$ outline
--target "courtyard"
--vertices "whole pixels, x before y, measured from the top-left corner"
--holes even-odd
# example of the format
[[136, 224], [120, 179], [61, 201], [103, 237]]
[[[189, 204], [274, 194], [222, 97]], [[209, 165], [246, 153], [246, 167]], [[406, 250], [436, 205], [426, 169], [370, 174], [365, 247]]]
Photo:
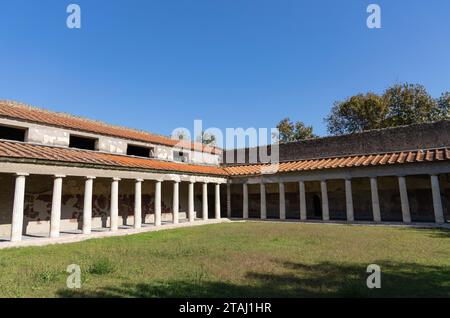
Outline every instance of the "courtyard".
[[[95, 239], [69, 244], [5, 249], [0, 251], [0, 297], [402, 297], [450, 297], [450, 230], [384, 226], [323, 224], [261, 221], [248, 221], [205, 225], [124, 236]], [[81, 269], [81, 289], [70, 289], [66, 287], [67, 274], [66, 269], [69, 264], [78, 264]], [[378, 264], [381, 268], [381, 289], [368, 289], [366, 285], [368, 264]]]

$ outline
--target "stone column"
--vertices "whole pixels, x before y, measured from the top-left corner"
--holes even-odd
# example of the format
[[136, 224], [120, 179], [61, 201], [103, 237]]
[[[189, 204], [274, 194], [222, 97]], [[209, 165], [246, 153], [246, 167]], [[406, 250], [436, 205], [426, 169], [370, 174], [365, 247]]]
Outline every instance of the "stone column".
[[433, 203], [435, 218], [435, 222], [440, 224], [445, 223], [444, 217], [443, 210], [441, 195], [440, 189], [439, 178], [437, 175], [431, 175], [431, 185], [432, 191]]
[[110, 230], [113, 231], [117, 231], [118, 229], [118, 202], [119, 188], [119, 184], [120, 178], [113, 178], [111, 185], [111, 197], [110, 218]]
[[221, 213], [220, 196], [220, 185], [221, 184], [217, 183], [215, 185], [215, 217], [216, 219], [220, 219], [221, 217]]
[[226, 187], [227, 191], [227, 217], [230, 218], [231, 216], [231, 184], [227, 183]]
[[208, 192], [207, 187], [208, 189], [208, 185], [205, 181], [202, 185], [202, 217], [204, 221], [208, 220]]
[[179, 222], [179, 181], [174, 181], [173, 186], [173, 222], [174, 224], [178, 224]]
[[60, 236], [60, 229], [61, 209], [62, 187], [62, 183], [65, 176], [61, 175], [55, 175], [53, 184], [52, 205], [51, 211], [50, 230], [50, 237], [55, 238]]
[[12, 218], [11, 231], [11, 242], [21, 241], [22, 237], [22, 233], [24, 212], [25, 183], [26, 176], [29, 174], [26, 173], [16, 173], [15, 187], [14, 198]]
[[260, 188], [260, 195], [261, 215], [261, 219], [265, 219], [267, 218], [267, 214], [266, 197], [266, 188], [264, 183], [262, 182], [261, 181]]
[[280, 220], [285, 220], [286, 218], [286, 213], [285, 194], [285, 187], [283, 182], [279, 182], [279, 206]]
[[189, 184], [188, 193], [188, 214], [189, 222], [193, 222], [195, 221], [194, 210], [194, 182], [190, 182]]
[[247, 219], [249, 218], [248, 203], [248, 186], [245, 182], [243, 185], [243, 219]]
[[154, 222], [155, 226], [161, 226], [161, 188], [162, 182], [160, 181], [156, 181], [155, 186], [155, 199], [154, 214], [155, 212], [154, 218]]
[[322, 180], [321, 182], [321, 186], [322, 204], [322, 216], [324, 221], [328, 221], [330, 219], [329, 216], [329, 206], [327, 188], [327, 184], [326, 180]]
[[91, 233], [92, 221], [92, 204], [93, 184], [93, 180], [96, 178], [92, 176], [88, 176], [85, 180], [84, 198], [83, 215], [83, 234], [89, 234]]
[[135, 196], [134, 217], [134, 228], [137, 229], [141, 228], [142, 224], [142, 185], [143, 179], [136, 179], [135, 182]]
[[406, 180], [404, 176], [399, 176], [398, 178], [400, 194], [401, 201], [402, 213], [403, 222], [406, 223], [410, 223], [411, 219], [409, 203], [407, 191]]
[[305, 184], [304, 181], [299, 181], [299, 190], [300, 208], [300, 219], [303, 220], [307, 220], [306, 198]]
[[371, 189], [372, 209], [374, 222], [381, 222], [381, 214], [379, 200], [378, 187], [377, 182], [377, 178], [375, 177], [371, 177], [370, 179]]
[[352, 188], [352, 184], [351, 179], [346, 179], [345, 182], [346, 205], [347, 222], [353, 222], [354, 220], [354, 208], [353, 203]]

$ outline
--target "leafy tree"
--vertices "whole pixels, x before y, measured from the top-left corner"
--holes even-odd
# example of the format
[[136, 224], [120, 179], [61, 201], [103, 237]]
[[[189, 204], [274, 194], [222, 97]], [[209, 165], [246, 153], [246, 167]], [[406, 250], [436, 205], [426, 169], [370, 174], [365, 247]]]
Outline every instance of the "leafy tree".
[[342, 102], [335, 102], [330, 115], [326, 118], [328, 129], [331, 134], [338, 135], [348, 133], [360, 132], [365, 130], [381, 128], [384, 126], [384, 119], [387, 111], [387, 107], [382, 98], [375, 94], [371, 93], [364, 94], [366, 95], [360, 94], [353, 96]]
[[213, 135], [205, 132], [206, 131], [202, 131], [197, 137], [196, 141], [205, 145], [211, 146], [215, 146], [216, 144], [216, 136]]
[[280, 121], [276, 127], [279, 131], [278, 140], [282, 143], [295, 141], [314, 138], [317, 137], [313, 132], [313, 126], [306, 126], [302, 121], [292, 122], [289, 118], [285, 118]]
[[424, 86], [416, 84], [406, 84], [397, 84], [387, 89], [383, 95], [383, 98], [388, 106], [388, 112], [386, 118], [386, 126], [390, 127], [428, 122], [438, 119], [436, 115], [437, 102], [429, 95]]
[[438, 100], [437, 98], [437, 114], [434, 115], [439, 119], [450, 119], [450, 92], [444, 92]]
[[344, 101], [338, 101], [334, 103], [329, 116], [325, 118], [329, 132], [336, 135], [348, 133], [354, 133], [366, 130], [435, 121], [450, 118], [450, 92], [445, 92], [439, 99], [433, 99], [428, 93], [424, 86], [417, 84], [406, 84], [396, 84], [390, 87], [380, 96], [374, 93], [360, 94], [351, 97]]

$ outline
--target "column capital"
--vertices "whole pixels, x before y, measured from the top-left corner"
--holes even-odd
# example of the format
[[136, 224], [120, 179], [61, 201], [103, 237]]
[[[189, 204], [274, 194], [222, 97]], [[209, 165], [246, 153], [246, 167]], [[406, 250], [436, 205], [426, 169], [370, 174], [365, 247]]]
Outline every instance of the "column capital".
[[67, 175], [57, 174], [52, 176], [54, 177], [52, 178], [56, 178], [54, 179], [59, 178], [65, 178], [66, 176]]
[[121, 178], [117, 177], [113, 177], [112, 180], [113, 181], [121, 181]]
[[92, 180], [97, 178], [94, 176], [86, 176], [85, 179], [88, 180]]
[[144, 179], [140, 178], [138, 178], [134, 180], [136, 181], [134, 182], [142, 183], [140, 182], [144, 182]]
[[29, 173], [22, 172], [18, 172], [14, 174], [16, 175], [14, 176], [26, 176], [24, 177], [29, 176]]

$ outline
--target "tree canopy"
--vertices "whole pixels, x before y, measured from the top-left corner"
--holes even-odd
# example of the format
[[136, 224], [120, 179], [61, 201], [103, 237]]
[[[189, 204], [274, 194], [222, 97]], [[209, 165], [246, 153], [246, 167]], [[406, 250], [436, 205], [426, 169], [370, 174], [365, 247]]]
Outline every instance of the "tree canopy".
[[359, 132], [366, 130], [390, 127], [435, 121], [450, 118], [450, 93], [445, 91], [439, 99], [433, 99], [423, 85], [413, 84], [403, 83], [405, 84], [396, 84], [386, 89], [382, 95], [378, 95], [373, 93], [361, 94], [352, 96], [345, 100], [335, 102], [331, 110], [330, 114], [326, 119], [328, 131], [335, 135]]
[[300, 140], [313, 138], [318, 137], [313, 134], [313, 126], [306, 126], [303, 122], [299, 121], [295, 122], [295, 123], [290, 120], [290, 118], [285, 118], [280, 121], [276, 127], [279, 131], [278, 140], [282, 143], [296, 141]]

